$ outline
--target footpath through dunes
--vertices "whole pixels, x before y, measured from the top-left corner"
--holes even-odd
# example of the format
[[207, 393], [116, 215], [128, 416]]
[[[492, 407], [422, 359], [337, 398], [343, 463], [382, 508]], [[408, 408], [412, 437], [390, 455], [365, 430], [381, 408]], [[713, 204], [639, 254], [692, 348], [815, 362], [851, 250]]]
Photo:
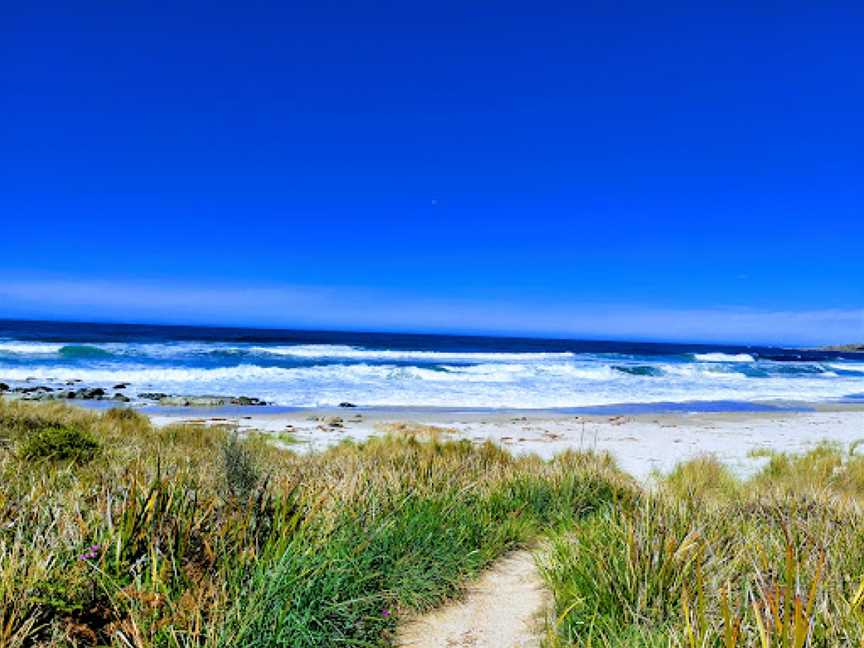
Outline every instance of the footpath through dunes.
[[532, 555], [528, 550], [512, 552], [498, 560], [475, 582], [469, 586], [463, 598], [410, 621], [399, 630], [396, 643], [400, 648], [536, 648], [540, 646], [544, 617], [551, 604], [550, 594], [545, 588]]

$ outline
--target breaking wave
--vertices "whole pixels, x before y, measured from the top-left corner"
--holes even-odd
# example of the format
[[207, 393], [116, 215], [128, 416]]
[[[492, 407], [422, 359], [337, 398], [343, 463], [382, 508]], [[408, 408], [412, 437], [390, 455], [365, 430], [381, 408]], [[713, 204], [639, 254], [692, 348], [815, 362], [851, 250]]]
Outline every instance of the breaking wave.
[[692, 355], [697, 362], [716, 362], [751, 363], [756, 361], [752, 355], [743, 353], [737, 354], [715, 353], [697, 353]]

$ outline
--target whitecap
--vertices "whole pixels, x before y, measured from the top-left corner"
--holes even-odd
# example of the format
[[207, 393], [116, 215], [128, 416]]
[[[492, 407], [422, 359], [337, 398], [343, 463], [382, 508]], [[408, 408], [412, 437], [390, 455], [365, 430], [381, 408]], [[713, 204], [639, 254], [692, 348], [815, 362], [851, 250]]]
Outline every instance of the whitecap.
[[739, 362], [750, 363], [755, 362], [755, 358], [752, 355], [743, 353], [737, 354], [713, 353], [697, 353], [692, 355], [696, 361], [703, 362]]
[[35, 355], [56, 354], [66, 345], [62, 343], [28, 342], [21, 341], [0, 341], [0, 353]]
[[537, 361], [572, 358], [576, 355], [571, 352], [474, 352], [470, 351], [458, 352], [450, 352], [411, 350], [380, 350], [342, 345], [293, 345], [291, 346], [255, 346], [248, 348], [249, 352], [303, 358], [379, 360], [388, 361], [417, 360], [431, 362], [446, 362], [455, 361], [478, 362]]

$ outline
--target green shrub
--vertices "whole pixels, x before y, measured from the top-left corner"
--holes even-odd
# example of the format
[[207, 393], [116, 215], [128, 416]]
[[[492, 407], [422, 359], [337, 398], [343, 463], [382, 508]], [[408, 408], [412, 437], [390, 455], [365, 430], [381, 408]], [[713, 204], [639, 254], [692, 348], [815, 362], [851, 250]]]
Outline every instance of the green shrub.
[[58, 425], [51, 425], [31, 432], [25, 436], [21, 446], [20, 453], [25, 459], [32, 460], [46, 459], [57, 460], [72, 460], [83, 464], [94, 458], [100, 449], [98, 442], [88, 433], [77, 428]]

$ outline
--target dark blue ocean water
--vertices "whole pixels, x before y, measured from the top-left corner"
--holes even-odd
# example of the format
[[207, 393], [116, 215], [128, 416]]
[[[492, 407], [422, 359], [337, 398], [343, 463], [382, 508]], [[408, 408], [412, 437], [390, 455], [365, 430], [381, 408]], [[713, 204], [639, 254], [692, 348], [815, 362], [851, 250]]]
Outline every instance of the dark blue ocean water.
[[334, 405], [347, 400], [362, 406], [467, 407], [494, 408], [570, 408], [649, 403], [749, 402], [779, 399], [809, 401], [851, 398], [864, 393], [864, 355], [750, 346], [431, 335], [42, 322], [0, 321], [0, 381], [14, 385], [29, 380], [57, 384], [74, 379], [89, 385], [109, 387], [120, 382], [130, 383], [130, 396], [140, 391], [254, 396], [282, 406], [303, 407]]

